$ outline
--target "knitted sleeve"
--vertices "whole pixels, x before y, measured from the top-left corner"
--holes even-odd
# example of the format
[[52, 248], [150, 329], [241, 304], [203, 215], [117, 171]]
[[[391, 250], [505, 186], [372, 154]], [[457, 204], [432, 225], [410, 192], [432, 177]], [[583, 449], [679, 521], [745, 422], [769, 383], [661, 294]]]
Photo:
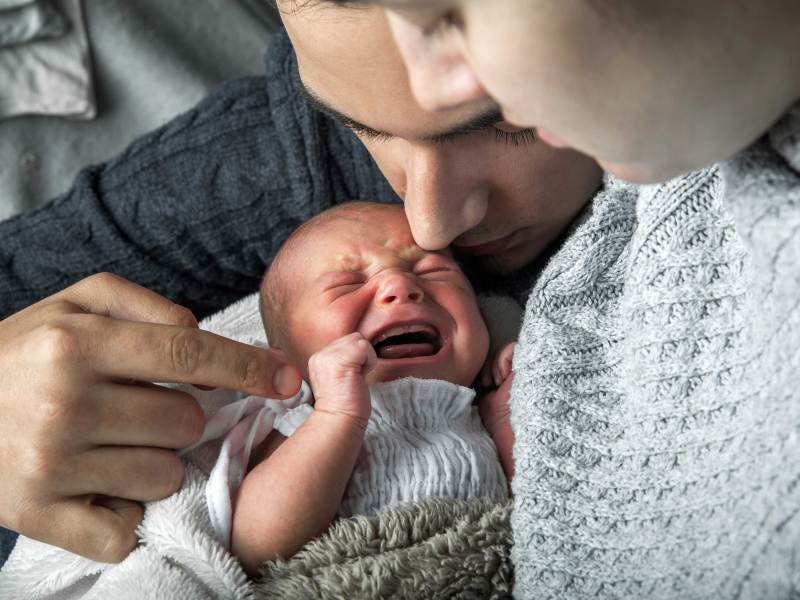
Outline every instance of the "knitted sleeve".
[[545, 269], [530, 296], [514, 360], [515, 379], [511, 395], [512, 423], [516, 434], [513, 527], [516, 598], [744, 598], [789, 597], [796, 588], [800, 566], [797, 556], [800, 461], [797, 431], [800, 421], [798, 350], [800, 342], [800, 177], [791, 144], [799, 139], [786, 122], [780, 136], [773, 133], [723, 164], [655, 186], [638, 187], [609, 178], [582, 222]]

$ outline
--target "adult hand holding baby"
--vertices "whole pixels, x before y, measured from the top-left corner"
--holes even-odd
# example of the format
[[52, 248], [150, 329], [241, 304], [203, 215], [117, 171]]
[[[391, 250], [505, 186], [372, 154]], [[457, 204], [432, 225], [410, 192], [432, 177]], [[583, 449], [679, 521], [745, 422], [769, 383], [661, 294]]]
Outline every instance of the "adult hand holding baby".
[[230, 388], [267, 397], [286, 397], [298, 391], [300, 375], [274, 352], [249, 346], [200, 330], [191, 312], [144, 288], [105, 272], [88, 278], [0, 322], [0, 377], [5, 393], [0, 397], [0, 478], [4, 482], [0, 499], [0, 523], [25, 535], [107, 563], [122, 560], [136, 545], [134, 529], [142, 517], [141, 502], [163, 498], [179, 488], [183, 475], [183, 465], [173, 450], [192, 444], [201, 435], [205, 418], [195, 399], [183, 392], [153, 386], [151, 382], [176, 382]]

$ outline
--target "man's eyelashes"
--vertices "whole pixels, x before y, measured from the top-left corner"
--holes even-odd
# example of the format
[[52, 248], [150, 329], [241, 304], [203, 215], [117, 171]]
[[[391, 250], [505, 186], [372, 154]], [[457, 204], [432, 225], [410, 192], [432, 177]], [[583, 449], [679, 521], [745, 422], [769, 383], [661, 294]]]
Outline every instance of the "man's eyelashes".
[[531, 129], [522, 129], [518, 131], [506, 131], [501, 129], [495, 128], [495, 139], [499, 142], [503, 142], [507, 145], [517, 146], [530, 144], [536, 142], [536, 137], [534, 131]]

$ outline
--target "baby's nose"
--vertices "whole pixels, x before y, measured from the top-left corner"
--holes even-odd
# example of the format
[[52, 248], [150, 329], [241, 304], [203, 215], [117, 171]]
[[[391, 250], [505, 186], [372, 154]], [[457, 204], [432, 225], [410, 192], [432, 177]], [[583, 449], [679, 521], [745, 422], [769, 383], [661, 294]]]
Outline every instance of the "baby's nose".
[[394, 273], [386, 275], [381, 283], [378, 294], [378, 299], [381, 304], [404, 303], [408, 302], [417, 303], [422, 301], [424, 297], [423, 291], [411, 277], [407, 275], [398, 273]]

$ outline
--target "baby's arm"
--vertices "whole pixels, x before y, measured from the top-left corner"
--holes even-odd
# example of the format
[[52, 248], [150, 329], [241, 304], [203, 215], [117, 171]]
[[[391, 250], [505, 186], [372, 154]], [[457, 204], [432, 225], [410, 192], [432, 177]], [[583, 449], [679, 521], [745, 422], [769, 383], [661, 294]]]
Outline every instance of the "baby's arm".
[[479, 413], [486, 429], [492, 437], [498, 452], [498, 456], [507, 478], [510, 484], [514, 474], [513, 448], [514, 434], [510, 424], [510, 409], [508, 403], [511, 385], [513, 381], [512, 364], [513, 354], [516, 343], [512, 342], [502, 348], [487, 365], [483, 373], [482, 382], [485, 386], [493, 385], [497, 387], [479, 399]]
[[278, 555], [287, 558], [299, 550], [304, 544], [325, 531], [335, 516], [362, 445], [364, 433], [371, 410], [369, 392], [364, 376], [375, 364], [376, 358], [372, 346], [358, 333], [342, 337], [314, 355], [309, 362], [310, 383], [315, 396], [315, 409], [293, 435], [271, 448], [266, 459], [257, 465], [245, 478], [235, 500], [231, 545], [233, 553], [239, 557], [247, 573], [254, 576], [264, 561], [274, 559]]

